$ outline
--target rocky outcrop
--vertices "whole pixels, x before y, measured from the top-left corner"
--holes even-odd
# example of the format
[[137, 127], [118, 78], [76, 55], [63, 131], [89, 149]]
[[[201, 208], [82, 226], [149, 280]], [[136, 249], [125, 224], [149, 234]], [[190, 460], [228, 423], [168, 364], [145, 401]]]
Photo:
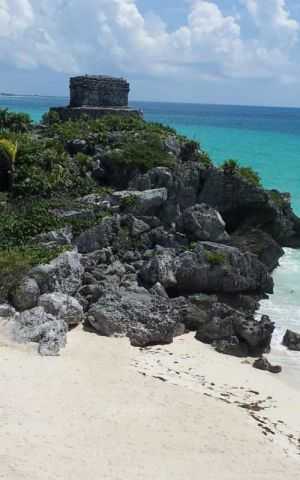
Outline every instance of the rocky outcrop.
[[267, 267], [269, 271], [273, 271], [279, 264], [279, 260], [284, 254], [284, 250], [271, 236], [271, 235], [257, 228], [253, 228], [244, 230], [242, 229], [235, 232], [231, 237], [230, 243], [238, 248], [243, 252], [250, 252], [256, 255], [261, 262]]
[[297, 333], [290, 330], [287, 330], [284, 336], [282, 343], [285, 346], [290, 350], [296, 351], [300, 351], [300, 333]]
[[11, 303], [17, 310], [22, 311], [30, 309], [37, 306], [40, 293], [40, 289], [35, 279], [31, 278], [24, 278], [15, 289], [11, 293]]
[[32, 309], [24, 311], [17, 316], [13, 322], [12, 333], [15, 339], [19, 342], [25, 343], [28, 342], [37, 342], [39, 345], [39, 354], [49, 356], [58, 355], [61, 348], [65, 347], [66, 343], [67, 326], [64, 321], [46, 312], [43, 307], [37, 307]]
[[141, 280], [147, 285], [152, 285], [159, 281], [166, 289], [172, 288], [178, 295], [205, 292], [220, 292], [227, 293], [250, 292], [272, 293], [273, 283], [264, 265], [258, 260], [256, 256], [249, 253], [242, 253], [236, 248], [209, 242], [198, 242], [194, 250], [183, 253], [177, 256], [171, 250], [162, 250], [149, 261], [140, 272]]
[[45, 312], [52, 315], [57, 318], [63, 320], [68, 326], [77, 325], [83, 321], [83, 308], [80, 304], [77, 299], [71, 296], [63, 294], [59, 292], [53, 292], [55, 293], [46, 294], [42, 295], [39, 299], [38, 305], [44, 308]]
[[177, 312], [166, 298], [156, 295], [152, 295], [145, 289], [141, 287], [135, 286], [130, 288], [126, 288], [122, 287], [106, 293], [89, 309], [87, 318], [92, 327], [101, 335], [110, 336], [126, 336], [130, 338], [131, 345], [143, 347], [150, 345], [171, 343], [175, 334], [175, 331], [178, 320]]
[[207, 321], [202, 323], [199, 327], [196, 334], [196, 339], [206, 343], [213, 344], [218, 352], [237, 356], [260, 355], [269, 351], [273, 332], [275, 327], [274, 323], [267, 316], [263, 316], [260, 321], [255, 320], [253, 316], [248, 316], [223, 304], [214, 303], [209, 311]]
[[229, 240], [229, 236], [225, 230], [225, 223], [219, 213], [208, 205], [204, 204], [197, 204], [184, 210], [181, 217], [177, 221], [179, 229], [182, 229], [187, 235], [190, 240], [211, 241], [223, 243]]
[[69, 295], [73, 295], [81, 285], [82, 277], [84, 270], [81, 264], [80, 255], [75, 251], [70, 251], [62, 254], [48, 264], [35, 267], [29, 272], [29, 277], [35, 280], [39, 287], [41, 294], [57, 291]]

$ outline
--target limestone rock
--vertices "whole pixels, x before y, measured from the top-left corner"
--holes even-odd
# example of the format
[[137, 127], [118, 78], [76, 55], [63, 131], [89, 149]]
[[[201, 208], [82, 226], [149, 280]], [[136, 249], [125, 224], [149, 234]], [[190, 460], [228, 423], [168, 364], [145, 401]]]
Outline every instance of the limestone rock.
[[12, 304], [17, 310], [22, 311], [30, 309], [37, 306], [40, 293], [40, 289], [36, 281], [32, 278], [24, 278], [18, 286], [14, 290], [11, 294], [11, 300]]
[[75, 325], [81, 323], [83, 319], [83, 309], [79, 302], [74, 297], [57, 292], [46, 294], [42, 295], [39, 299], [39, 306], [43, 307], [46, 313], [50, 314], [59, 319], [61, 319], [68, 325]]
[[267, 316], [263, 316], [260, 321], [256, 320], [251, 315], [246, 315], [241, 312], [223, 304], [218, 303], [213, 304], [209, 312], [207, 321], [200, 324], [196, 334], [196, 339], [206, 343], [213, 344], [219, 352], [238, 356], [255, 355], [259, 355], [269, 351], [273, 332], [275, 327], [273, 322]]
[[45, 312], [44, 308], [40, 307], [35, 307], [35, 308], [22, 312], [15, 319], [12, 331], [14, 337], [17, 341], [22, 343], [33, 342], [39, 343], [39, 351], [41, 355], [58, 355], [61, 348], [63, 348], [66, 344], [67, 324], [61, 319], [57, 319], [52, 315]]
[[285, 346], [290, 350], [296, 351], [300, 351], [300, 333], [297, 333], [290, 330], [287, 330], [284, 336], [282, 343]]
[[78, 251], [81, 253], [89, 253], [111, 246], [113, 242], [117, 239], [120, 234], [121, 230], [120, 217], [116, 215], [112, 217], [105, 217], [99, 224], [92, 228], [84, 232], [78, 237], [77, 242]]
[[184, 210], [182, 217], [182, 224], [184, 232], [188, 235], [191, 240], [196, 240], [220, 242], [221, 243], [229, 240], [229, 236], [225, 230], [225, 223], [220, 214], [211, 207], [205, 204], [195, 205]]
[[258, 260], [256, 256], [249, 253], [242, 253], [236, 248], [209, 242], [199, 242], [193, 252], [185, 252], [177, 257], [175, 263], [175, 273], [177, 284], [177, 289], [181, 294], [186, 293], [213, 292], [227, 293], [250, 292], [260, 292], [273, 293], [273, 281], [264, 265]]
[[40, 289], [41, 294], [54, 292], [55, 291], [69, 295], [73, 295], [80, 288], [82, 281], [82, 275], [84, 270], [81, 264], [81, 257], [77, 251], [70, 251], [62, 254], [48, 264], [35, 267], [29, 273], [30, 277], [34, 278]]
[[88, 313], [88, 321], [101, 335], [110, 336], [128, 336], [132, 345], [144, 347], [148, 345], [159, 344], [166, 344], [172, 342], [177, 322], [177, 314], [172, 308], [168, 300], [160, 296], [152, 295], [145, 289], [140, 287], [130, 288], [121, 288], [108, 292], [102, 297], [90, 309]]

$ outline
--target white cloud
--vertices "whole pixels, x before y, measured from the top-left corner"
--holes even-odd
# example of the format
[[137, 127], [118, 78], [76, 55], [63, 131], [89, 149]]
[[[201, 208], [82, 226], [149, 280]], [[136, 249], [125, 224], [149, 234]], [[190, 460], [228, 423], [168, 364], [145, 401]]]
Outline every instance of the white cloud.
[[188, 0], [188, 14], [178, 29], [171, 31], [158, 15], [151, 13], [143, 15], [134, 0], [0, 0], [0, 59], [23, 68], [33, 68], [40, 65], [66, 73], [119, 70], [125, 73], [134, 72], [151, 75], [196, 76], [206, 78], [235, 77], [275, 77], [290, 81], [298, 70], [298, 65], [290, 60], [289, 53], [298, 41], [299, 23], [289, 15], [285, 0], [243, 0], [248, 15], [255, 23], [258, 32], [255, 37], [245, 39], [238, 16], [225, 15], [213, 0]]
[[292, 19], [288, 10], [286, 0], [245, 0], [246, 7], [254, 20], [258, 28], [260, 41], [264, 41], [268, 45], [274, 45], [288, 48], [296, 44], [299, 38], [299, 23], [294, 19]]

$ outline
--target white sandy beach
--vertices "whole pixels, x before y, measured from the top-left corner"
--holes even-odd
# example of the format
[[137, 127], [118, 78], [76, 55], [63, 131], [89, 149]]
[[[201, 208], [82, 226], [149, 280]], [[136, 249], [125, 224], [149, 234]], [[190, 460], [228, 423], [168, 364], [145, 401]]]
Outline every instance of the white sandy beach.
[[219, 355], [206, 346], [194, 340], [192, 335], [180, 336], [172, 345], [141, 350], [132, 348], [126, 339], [109, 339], [85, 332], [80, 327], [69, 333], [67, 347], [60, 357], [42, 358], [36, 354], [36, 345], [23, 346], [10, 343], [3, 336], [0, 342], [0, 413], [1, 417], [0, 438], [0, 478], [7, 480], [94, 480], [98, 479], [123, 480], [194, 480], [202, 478], [206, 480], [289, 480], [298, 478], [300, 470], [299, 442], [300, 434], [300, 393], [292, 389], [277, 376], [255, 370], [243, 360]]

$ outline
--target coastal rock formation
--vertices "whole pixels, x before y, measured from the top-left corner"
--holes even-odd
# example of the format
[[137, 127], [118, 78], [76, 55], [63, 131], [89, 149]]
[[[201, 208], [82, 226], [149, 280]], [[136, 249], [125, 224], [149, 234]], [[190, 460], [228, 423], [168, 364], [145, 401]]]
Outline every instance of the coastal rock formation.
[[99, 334], [107, 336], [124, 335], [128, 336], [132, 345], [143, 347], [155, 344], [164, 344], [171, 343], [175, 335], [175, 331], [178, 321], [176, 311], [168, 300], [161, 296], [152, 295], [145, 289], [137, 286], [126, 288], [122, 287], [113, 291], [106, 293], [92, 306], [88, 312], [88, 321], [96, 330]]
[[266, 353], [270, 350], [270, 344], [275, 326], [268, 316], [262, 316], [260, 321], [255, 320], [252, 316], [246, 315], [223, 304], [214, 303], [208, 312], [208, 316], [207, 321], [202, 323], [198, 328], [196, 335], [196, 339], [214, 345], [217, 351], [228, 354], [237, 356], [258, 355]]
[[287, 330], [285, 334], [283, 339], [282, 344], [288, 348], [289, 350], [300, 351], [300, 333], [297, 333], [290, 330]]
[[221, 292], [219, 293], [259, 292], [273, 293], [273, 282], [265, 267], [254, 255], [248, 253], [242, 254], [237, 248], [210, 242], [198, 242], [193, 250], [185, 252], [176, 256], [174, 251], [161, 249], [144, 267], [140, 273], [141, 278], [145, 285], [151, 286], [159, 281], [166, 289], [173, 288], [180, 295], [204, 292], [208, 293]]
[[[212, 344], [218, 352], [238, 356], [258, 356], [269, 351], [274, 324], [266, 315], [257, 322], [254, 315], [260, 300], [273, 292], [272, 272], [283, 252], [282, 247], [300, 244], [300, 220], [293, 214], [288, 195], [263, 189], [255, 175], [237, 168], [215, 167], [197, 143], [179, 136], [169, 128], [144, 122], [141, 118], [125, 118], [119, 117], [64, 124], [50, 118], [43, 126], [34, 130], [31, 147], [37, 156], [21, 158], [24, 164], [16, 176], [15, 194], [4, 209], [5, 220], [1, 232], [4, 259], [2, 268], [6, 273], [0, 277], [0, 317], [5, 315], [19, 340], [38, 342], [40, 354], [57, 354], [65, 344], [67, 330], [81, 322], [89, 329], [106, 336], [127, 335], [132, 345], [141, 347], [172, 342], [174, 337], [188, 331], [195, 331], [197, 340]], [[93, 109], [92, 103], [120, 103], [126, 100], [127, 84], [116, 82], [106, 96], [104, 85], [109, 79], [85, 78], [72, 81], [73, 88], [71, 103], [89, 106], [71, 106], [69, 110]], [[21, 191], [24, 206], [17, 202]], [[292, 340], [290, 345], [298, 345], [298, 340]]]
[[37, 307], [30, 310], [26, 310], [18, 315], [13, 322], [13, 326], [12, 330], [13, 336], [18, 342], [37, 342], [39, 345], [39, 354], [48, 356], [58, 355], [61, 348], [63, 348], [66, 344], [67, 326], [65, 321], [45, 312], [44, 307]]

